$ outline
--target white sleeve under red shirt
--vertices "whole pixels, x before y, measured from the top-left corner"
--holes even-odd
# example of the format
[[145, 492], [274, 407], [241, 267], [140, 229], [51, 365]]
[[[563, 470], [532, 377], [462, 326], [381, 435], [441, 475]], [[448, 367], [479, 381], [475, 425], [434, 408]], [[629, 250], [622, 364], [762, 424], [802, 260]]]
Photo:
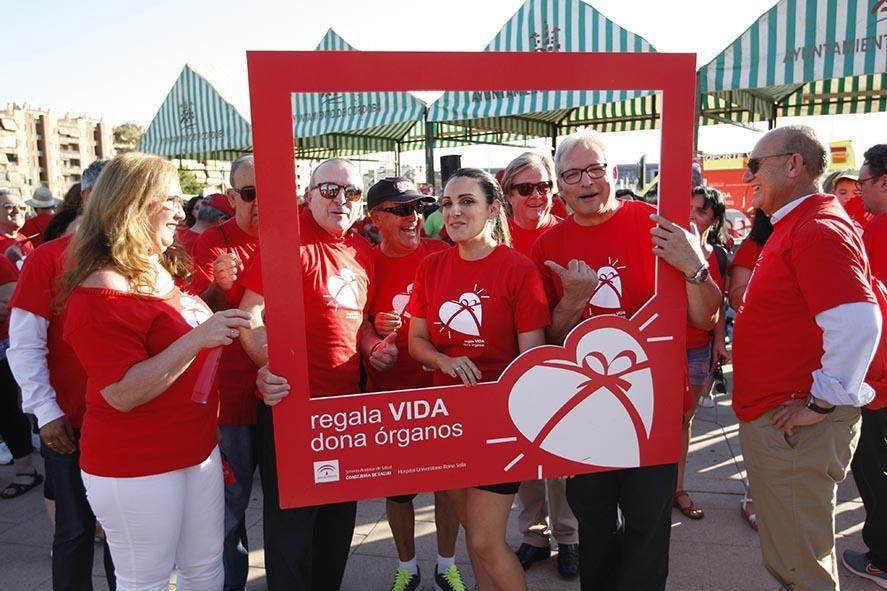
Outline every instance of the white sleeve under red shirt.
[[[462, 260], [457, 247], [433, 254], [420, 263], [416, 276], [410, 304], [410, 311], [413, 317], [426, 319], [432, 344], [437, 350], [451, 357], [465, 356], [471, 359], [482, 373], [482, 381], [494, 381], [519, 353], [517, 335], [546, 327], [550, 322], [549, 310], [539, 275], [532, 262], [523, 255], [506, 246], [499, 246], [487, 257], [474, 261]], [[460, 380], [436, 371], [433, 375], [434, 385], [461, 384]]]
[[743, 421], [754, 420], [769, 410], [791, 399], [806, 398], [811, 391], [814, 374], [820, 370], [823, 362], [823, 333], [815, 317], [845, 304], [860, 303], [876, 304], [870, 285], [868, 265], [861, 240], [852, 223], [834, 197], [817, 194], [807, 197], [774, 224], [774, 231], [764, 247], [749, 284], [734, 327], [734, 383], [733, 406], [738, 418]]
[[545, 224], [541, 227], [529, 230], [523, 228], [517, 225], [512, 218], [508, 219], [509, 229], [511, 236], [512, 248], [530, 258], [533, 245], [537, 238], [561, 221], [561, 218], [554, 215], [549, 215]]
[[444, 241], [425, 238], [421, 240], [419, 247], [410, 255], [402, 257], [389, 257], [384, 255], [379, 246], [373, 247], [374, 261], [374, 296], [369, 308], [370, 319], [380, 312], [396, 312], [402, 316], [403, 325], [397, 336], [398, 358], [394, 366], [383, 372], [378, 371], [368, 363], [364, 364], [368, 379], [367, 392], [427, 387], [432, 385], [432, 373], [423, 369], [408, 353], [408, 338], [410, 313], [408, 305], [417, 269], [421, 261], [432, 253], [450, 248]]
[[80, 428], [84, 411], [84, 398], [86, 375], [74, 351], [63, 338], [64, 314], [56, 305], [67, 249], [73, 237], [69, 235], [43, 244], [27, 258], [22, 268], [9, 308], [22, 310], [44, 319], [48, 322], [45, 346], [46, 350], [45, 360], [49, 374], [48, 382], [40, 377], [33, 360], [23, 359], [32, 353], [34, 348], [27, 350], [18, 350], [17, 335], [11, 335], [10, 364], [22, 389], [23, 405], [37, 414], [40, 426], [46, 423], [41, 419], [39, 409], [57, 404], [73, 428]]
[[538, 238], [532, 250], [532, 258], [541, 272], [549, 306], [553, 309], [564, 295], [560, 280], [544, 263], [547, 259], [566, 267], [571, 258], [582, 260], [598, 272], [599, 284], [582, 314], [582, 319], [603, 314], [613, 314], [630, 318], [653, 295], [655, 283], [655, 261], [650, 240], [650, 230], [654, 225], [649, 216], [655, 212], [655, 208], [643, 202], [619, 200], [620, 207], [610, 219], [598, 226], [579, 226], [571, 215]]
[[133, 366], [160, 353], [213, 314], [200, 299], [175, 290], [165, 297], [148, 297], [107, 289], [80, 288], [75, 289], [67, 300], [64, 336], [74, 348], [87, 373], [86, 411], [82, 427], [80, 468], [89, 474], [108, 477], [135, 477], [163, 473], [195, 465], [205, 460], [216, 444], [216, 419], [219, 398], [212, 394], [205, 405], [190, 400], [208, 350], [202, 351], [175, 382], [165, 391], [150, 401], [125, 412], [113, 409], [101, 394], [101, 390], [120, 381]]
[[[243, 350], [238, 339], [223, 349], [215, 384], [220, 394], [219, 425], [254, 425], [256, 418], [255, 386], [257, 367]], [[195, 270], [189, 290], [199, 296], [214, 280], [213, 263], [220, 255], [228, 252], [236, 254], [246, 266], [258, 249], [258, 238], [245, 233], [233, 218], [220, 225], [211, 227], [197, 236], [191, 251]], [[244, 291], [241, 283], [236, 283], [226, 294], [226, 309], [238, 307]]]
[[[316, 397], [355, 393], [359, 391], [360, 359], [358, 344], [365, 313], [373, 296], [373, 259], [372, 248], [362, 236], [352, 232], [341, 238], [337, 238], [324, 231], [313, 219], [310, 210], [306, 208], [300, 217], [300, 252], [308, 360], [309, 396]], [[261, 260], [256, 256], [247, 270], [241, 282], [244, 288], [264, 294]]]
[[[704, 347], [711, 341], [712, 336], [710, 331], [700, 329], [695, 327], [688, 322], [687, 326], [686, 345], [686, 350]], [[724, 282], [721, 274], [717, 256], [713, 250], [709, 257], [708, 262], [710, 275], [723, 293], [724, 287]]]

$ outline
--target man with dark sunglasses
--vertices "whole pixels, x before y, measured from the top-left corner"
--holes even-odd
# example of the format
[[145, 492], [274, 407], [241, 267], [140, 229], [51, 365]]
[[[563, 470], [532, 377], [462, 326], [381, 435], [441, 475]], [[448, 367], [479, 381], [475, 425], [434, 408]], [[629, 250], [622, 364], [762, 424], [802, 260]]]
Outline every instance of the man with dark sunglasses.
[[881, 317], [871, 285], [871, 272], [861, 239], [836, 197], [820, 192], [818, 182], [828, 162], [828, 152], [809, 127], [789, 126], [768, 132], [755, 145], [743, 180], [753, 187], [753, 205], [770, 217], [774, 229], [760, 255], [735, 322], [733, 350], [734, 376], [733, 408], [739, 420], [739, 436], [755, 504], [762, 556], [766, 569], [785, 588], [803, 591], [839, 588], [835, 544], [836, 485], [845, 478], [859, 437], [860, 408], [873, 400], [874, 392], [863, 380], [879, 339]]
[[[362, 179], [351, 161], [331, 158], [314, 168], [305, 195], [306, 205], [299, 218], [300, 250], [306, 337], [309, 347], [307, 372], [311, 397], [359, 393], [360, 357], [380, 371], [390, 367], [397, 359], [397, 348], [392, 338], [380, 339], [365, 319], [373, 293], [374, 262], [370, 246], [361, 236], [349, 231], [362, 210]], [[287, 393], [289, 388], [284, 379], [267, 372], [267, 362], [262, 269], [259, 258], [255, 258], [242, 279], [245, 290], [240, 307], [256, 314], [252, 328], [240, 335], [244, 348], [260, 369], [257, 384], [263, 400], [258, 406], [258, 432], [260, 472], [264, 494], [263, 513], [266, 578], [269, 591], [336, 591], [340, 586], [350, 549], [356, 514], [356, 501], [284, 510], [280, 508], [272, 409]]]
[[[227, 459], [237, 482], [225, 487], [225, 519], [223, 561], [225, 574], [224, 591], [244, 590], [249, 567], [245, 512], [249, 502], [256, 465], [256, 444], [255, 383], [257, 368], [236, 340], [223, 349], [216, 380], [220, 390], [219, 429], [222, 435], [220, 450]], [[210, 227], [198, 236], [192, 251], [195, 271], [190, 287], [191, 291], [200, 295], [216, 311], [238, 308], [244, 289], [237, 281], [238, 276], [256, 253], [258, 246], [258, 211], [256, 199], [254, 162], [252, 154], [236, 159], [232, 164], [229, 179], [231, 186], [227, 194], [227, 201], [233, 209], [233, 216], [222, 224]], [[226, 196], [214, 195], [217, 200]]]
[[[388, 177], [380, 180], [371, 187], [366, 197], [369, 215], [381, 235], [381, 243], [373, 248], [376, 286], [369, 312], [375, 331], [380, 338], [395, 338], [398, 349], [398, 359], [395, 365], [382, 372], [369, 364], [364, 365], [368, 376], [367, 391], [380, 391], [427, 387], [432, 386], [431, 374], [408, 355], [408, 328], [410, 316], [406, 310], [415, 274], [420, 262], [430, 254], [449, 247], [442, 241], [421, 237], [423, 214], [426, 207], [434, 202], [434, 198], [420, 193], [412, 182], [403, 177]], [[415, 517], [413, 503], [416, 494], [388, 498], [386, 502], [387, 516], [400, 562], [390, 591], [413, 591], [419, 588], [421, 577], [415, 550]], [[437, 589], [444, 591], [462, 591], [465, 587], [454, 561], [455, 544], [459, 528], [458, 520], [445, 494], [435, 492], [435, 519], [438, 553], [433, 579]]]
[[[848, 549], [843, 552], [842, 563], [854, 574], [873, 581], [883, 588], [887, 588], [887, 378], [869, 373], [868, 380], [878, 394], [875, 400], [862, 409], [860, 439], [851, 464], [854, 478], [864, 505], [866, 516], [862, 531], [863, 541], [868, 548], [867, 553]], [[883, 283], [887, 282], [887, 144], [878, 144], [865, 151], [858, 181], [866, 211], [873, 216], [864, 230], [863, 241], [874, 276]]]

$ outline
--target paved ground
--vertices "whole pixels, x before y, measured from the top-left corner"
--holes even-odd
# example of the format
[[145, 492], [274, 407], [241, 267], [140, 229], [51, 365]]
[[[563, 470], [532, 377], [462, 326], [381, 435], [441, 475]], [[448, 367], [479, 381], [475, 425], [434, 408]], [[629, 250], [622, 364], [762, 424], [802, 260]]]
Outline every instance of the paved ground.
[[[742, 458], [738, 443], [737, 425], [727, 397], [720, 397], [715, 408], [699, 410], [695, 424], [686, 485], [696, 502], [706, 510], [705, 519], [692, 522], [674, 510], [668, 591], [759, 591], [779, 588], [762, 567], [756, 533], [741, 520], [738, 503], [744, 491]], [[50, 560], [51, 532], [39, 492], [33, 491], [17, 499], [0, 501], [0, 591], [51, 591]], [[385, 517], [385, 503], [378, 499], [359, 503], [356, 531], [342, 591], [389, 590], [396, 562], [394, 547]], [[840, 487], [837, 523], [839, 555], [846, 548], [862, 549], [861, 531], [864, 510], [852, 479], [848, 478]], [[248, 514], [249, 535], [253, 546], [248, 590], [257, 591], [266, 589], [262, 545], [262, 494], [257, 480]], [[422, 495], [417, 500], [417, 550], [423, 572], [432, 572], [435, 554], [432, 495]], [[529, 589], [544, 591], [579, 590], [579, 583], [559, 579], [554, 558], [534, 566], [527, 572]], [[874, 591], [877, 586], [847, 573], [842, 566], [841, 581], [844, 591]], [[461, 535], [456, 557], [465, 578], [474, 583]], [[97, 552], [94, 574], [96, 590], [106, 590], [107, 586]], [[519, 544], [519, 537], [512, 518], [508, 535], [509, 542], [516, 548]], [[6, 483], [13, 475], [12, 466], [0, 466], [0, 482]], [[430, 582], [424, 582], [423, 589], [432, 589]]]

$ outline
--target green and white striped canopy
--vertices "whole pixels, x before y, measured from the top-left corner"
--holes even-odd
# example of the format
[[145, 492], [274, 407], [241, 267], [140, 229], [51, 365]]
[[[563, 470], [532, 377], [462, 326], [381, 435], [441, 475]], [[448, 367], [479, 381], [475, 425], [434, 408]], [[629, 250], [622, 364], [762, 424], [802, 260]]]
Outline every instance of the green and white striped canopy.
[[198, 70], [193, 64], [186, 64], [149, 126], [139, 145], [139, 151], [176, 158], [215, 159], [233, 159], [240, 153], [251, 151], [252, 146], [248, 90], [244, 81], [232, 79], [229, 74], [202, 67]]
[[[510, 92], [448, 91], [429, 107], [428, 121], [454, 123], [471, 133], [502, 132], [519, 136], [551, 137], [561, 132], [562, 127], [594, 121], [600, 130], [609, 131], [641, 128], [652, 124], [655, 113], [643, 112], [654, 103], [644, 100], [649, 91], [524, 91], [517, 89]], [[527, 0], [507, 22], [484, 51], [642, 52], [655, 51], [654, 47], [643, 38], [617, 25], [582, 0]]]
[[[359, 93], [297, 93], [293, 95], [293, 116], [297, 158], [318, 158], [374, 152], [396, 151], [407, 135], [413, 133], [418, 137], [424, 137], [423, 129], [417, 129], [425, 114], [426, 105], [410, 93], [400, 92], [363, 92]], [[327, 51], [354, 51], [352, 47], [330, 28], [316, 49]]]
[[862, 113], [887, 110], [887, 0], [780, 0], [727, 48], [699, 71], [698, 89], [704, 96], [721, 98], [726, 110], [721, 115], [732, 120], [771, 120], [778, 116]]

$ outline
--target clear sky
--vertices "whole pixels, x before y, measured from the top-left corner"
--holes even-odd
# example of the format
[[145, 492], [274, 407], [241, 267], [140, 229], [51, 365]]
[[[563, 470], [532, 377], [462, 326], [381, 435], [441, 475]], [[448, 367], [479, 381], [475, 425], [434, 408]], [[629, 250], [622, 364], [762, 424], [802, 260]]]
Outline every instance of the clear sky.
[[[231, 70], [235, 76], [245, 77], [245, 51], [252, 49], [281, 50], [312, 50], [330, 26], [358, 50], [481, 50], [520, 6], [523, 0], [356, 0], [154, 0], [139, 2], [127, 0], [10, 0], [3, 5], [5, 50], [0, 78], [0, 105], [11, 102], [49, 109], [57, 114], [88, 114], [117, 124], [131, 120], [147, 126], [186, 62]], [[660, 51], [695, 52], [700, 66], [708, 62], [774, 4], [775, 0], [707, 0], [591, 0], [591, 4], [617, 24], [643, 36]], [[877, 136], [887, 129], [887, 115], [817, 118], [816, 126], [825, 139], [854, 139], [858, 149], [885, 139]], [[756, 135], [740, 130], [704, 130], [700, 145], [709, 152], [749, 148]]]

